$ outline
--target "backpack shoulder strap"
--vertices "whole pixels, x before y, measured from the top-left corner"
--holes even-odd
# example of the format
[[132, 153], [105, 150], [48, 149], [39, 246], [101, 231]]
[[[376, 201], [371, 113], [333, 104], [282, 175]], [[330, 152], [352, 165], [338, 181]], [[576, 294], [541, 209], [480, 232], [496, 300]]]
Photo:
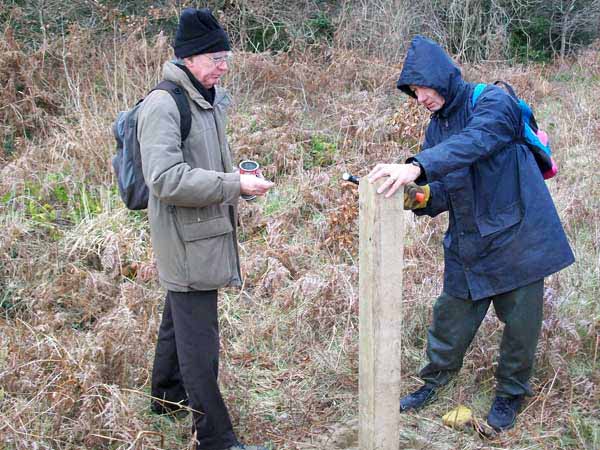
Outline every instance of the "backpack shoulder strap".
[[188, 100], [183, 89], [177, 83], [167, 80], [163, 80], [155, 86], [152, 90], [163, 90], [169, 92], [176, 104], [180, 114], [180, 123], [181, 137], [182, 143], [188, 137], [191, 127], [191, 111]]
[[472, 98], [472, 106], [475, 106], [477, 100], [487, 85], [484, 83], [480, 83], [475, 86], [475, 87], [473, 91]]
[[515, 91], [512, 86], [508, 83], [504, 81], [500, 80], [496, 80], [493, 85], [502, 86], [503, 86], [508, 93], [516, 100], [519, 101], [519, 99]]
[[532, 128], [534, 132], [538, 132], [538, 126], [532, 110], [530, 106], [523, 100], [518, 97], [513, 87], [508, 83], [501, 80], [497, 80], [493, 84], [503, 86], [508, 93], [518, 103], [522, 113], [522, 118], [524, 122], [528, 124]]

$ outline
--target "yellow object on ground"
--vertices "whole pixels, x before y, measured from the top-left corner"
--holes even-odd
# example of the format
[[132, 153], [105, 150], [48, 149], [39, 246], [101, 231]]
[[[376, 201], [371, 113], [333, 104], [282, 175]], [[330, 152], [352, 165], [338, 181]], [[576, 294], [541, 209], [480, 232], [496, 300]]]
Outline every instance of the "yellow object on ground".
[[464, 406], [460, 405], [458, 407], [452, 410], [445, 414], [442, 418], [444, 425], [449, 426], [455, 428], [461, 428], [468, 424], [473, 420], [472, 411], [468, 408]]

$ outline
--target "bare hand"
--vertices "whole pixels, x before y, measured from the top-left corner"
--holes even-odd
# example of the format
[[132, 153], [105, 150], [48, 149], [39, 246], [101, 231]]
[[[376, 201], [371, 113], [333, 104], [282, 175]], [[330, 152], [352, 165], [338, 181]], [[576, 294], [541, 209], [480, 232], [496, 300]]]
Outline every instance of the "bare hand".
[[385, 197], [389, 198], [402, 186], [417, 179], [421, 173], [421, 169], [415, 165], [409, 164], [377, 164], [368, 175], [368, 179], [371, 184], [378, 179], [384, 177], [390, 177], [378, 188], [377, 193], [381, 194], [387, 191]]
[[274, 183], [254, 175], [248, 174], [240, 174], [240, 188], [241, 194], [250, 195], [256, 195], [261, 196], [265, 194], [270, 189], [274, 186]]

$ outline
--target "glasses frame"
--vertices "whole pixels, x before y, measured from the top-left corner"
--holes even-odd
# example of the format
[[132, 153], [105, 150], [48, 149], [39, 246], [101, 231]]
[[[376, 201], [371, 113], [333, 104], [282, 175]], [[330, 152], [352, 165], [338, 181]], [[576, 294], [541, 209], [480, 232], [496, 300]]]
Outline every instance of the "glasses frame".
[[233, 52], [229, 51], [228, 53], [224, 55], [216, 56], [204, 55], [209, 59], [217, 66], [222, 65], [220, 64], [226, 63], [228, 64], [232, 62], [233, 58]]

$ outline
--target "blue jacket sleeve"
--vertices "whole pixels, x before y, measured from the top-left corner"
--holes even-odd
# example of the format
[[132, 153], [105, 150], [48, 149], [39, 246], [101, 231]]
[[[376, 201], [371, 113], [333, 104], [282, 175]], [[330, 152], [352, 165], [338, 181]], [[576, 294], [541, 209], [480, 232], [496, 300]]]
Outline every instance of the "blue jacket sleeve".
[[422, 166], [424, 174], [418, 181], [431, 183], [440, 180], [450, 173], [462, 168], [468, 167], [479, 160], [487, 158], [500, 151], [517, 138], [520, 128], [520, 111], [517, 103], [498, 88], [487, 90], [481, 95], [465, 128], [458, 133], [451, 136], [438, 144], [424, 150], [414, 157]]
[[414, 214], [418, 216], [428, 215], [429, 216], [434, 217], [449, 210], [447, 190], [444, 183], [440, 181], [435, 182], [429, 183], [430, 189], [430, 197], [426, 207], [425, 208], [413, 210]]
[[[443, 181], [437, 181], [429, 184], [430, 188], [430, 198], [425, 208], [413, 210], [413, 213], [418, 216], [423, 216], [425, 215], [434, 217], [448, 210], [449, 209], [447, 191]], [[421, 147], [421, 151], [429, 148], [433, 146], [431, 134], [432, 128], [430, 125], [425, 132], [424, 142]], [[407, 163], [416, 158], [412, 157], [406, 160]], [[422, 180], [417, 180], [418, 184], [422, 185], [427, 183], [419, 182]]]

